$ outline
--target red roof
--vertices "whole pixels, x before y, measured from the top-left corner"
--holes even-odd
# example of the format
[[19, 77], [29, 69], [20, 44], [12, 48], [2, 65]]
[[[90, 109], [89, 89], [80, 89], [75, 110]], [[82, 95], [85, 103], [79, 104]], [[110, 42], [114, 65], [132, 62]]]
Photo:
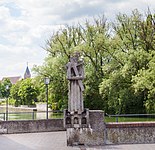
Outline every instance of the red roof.
[[14, 84], [18, 82], [16, 81], [19, 81], [23, 78], [20, 76], [16, 76], [14, 77], [4, 77], [3, 76], [2, 81], [5, 79], [9, 79], [13, 85]]

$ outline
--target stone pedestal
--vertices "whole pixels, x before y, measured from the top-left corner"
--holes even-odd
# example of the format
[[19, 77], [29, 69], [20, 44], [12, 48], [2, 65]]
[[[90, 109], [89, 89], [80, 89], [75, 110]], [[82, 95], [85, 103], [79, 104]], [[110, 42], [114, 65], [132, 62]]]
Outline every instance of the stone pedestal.
[[82, 113], [78, 114], [78, 112], [76, 112], [72, 113], [67, 110], [64, 110], [64, 127], [67, 128], [88, 128], [89, 124], [89, 111], [88, 109], [84, 109], [84, 111]]
[[104, 145], [104, 117], [103, 119], [104, 114], [103, 111], [97, 110], [93, 110], [89, 111], [89, 122], [88, 126], [78, 127], [80, 126], [66, 126], [67, 128], [67, 144], [68, 146], [81, 145], [93, 145], [91, 146], [100, 145]]

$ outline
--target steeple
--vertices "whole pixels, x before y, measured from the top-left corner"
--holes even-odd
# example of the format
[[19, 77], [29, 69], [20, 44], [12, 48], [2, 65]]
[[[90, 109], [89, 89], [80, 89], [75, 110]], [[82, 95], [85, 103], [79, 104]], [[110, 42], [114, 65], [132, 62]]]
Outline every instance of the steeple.
[[24, 74], [24, 79], [31, 78], [31, 74], [28, 66], [28, 62], [27, 65], [26, 70]]

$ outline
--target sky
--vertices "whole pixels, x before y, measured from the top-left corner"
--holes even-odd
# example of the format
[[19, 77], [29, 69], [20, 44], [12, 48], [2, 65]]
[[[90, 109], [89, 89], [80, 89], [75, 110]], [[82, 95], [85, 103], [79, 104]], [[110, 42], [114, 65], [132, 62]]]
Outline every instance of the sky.
[[47, 52], [42, 48], [46, 46], [46, 42], [54, 32], [61, 28], [66, 24], [71, 25], [75, 24], [78, 22], [83, 22], [87, 19], [90, 19], [96, 16], [104, 14], [108, 21], [114, 21], [115, 17], [119, 12], [123, 13], [130, 14], [132, 10], [137, 9], [142, 13], [145, 14], [149, 7], [153, 14], [155, 11], [155, 0], [0, 0], [0, 80], [4, 77], [15, 76], [23, 76], [26, 69], [27, 63], [31, 71], [34, 65], [40, 65], [44, 62], [44, 58], [47, 56]]

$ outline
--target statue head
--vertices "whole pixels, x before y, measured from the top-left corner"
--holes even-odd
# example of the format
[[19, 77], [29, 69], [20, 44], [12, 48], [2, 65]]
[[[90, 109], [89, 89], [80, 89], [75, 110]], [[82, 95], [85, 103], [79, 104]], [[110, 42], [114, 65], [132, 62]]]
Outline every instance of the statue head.
[[70, 62], [74, 62], [77, 63], [79, 59], [80, 55], [80, 53], [78, 52], [74, 52], [72, 56], [70, 58]]

